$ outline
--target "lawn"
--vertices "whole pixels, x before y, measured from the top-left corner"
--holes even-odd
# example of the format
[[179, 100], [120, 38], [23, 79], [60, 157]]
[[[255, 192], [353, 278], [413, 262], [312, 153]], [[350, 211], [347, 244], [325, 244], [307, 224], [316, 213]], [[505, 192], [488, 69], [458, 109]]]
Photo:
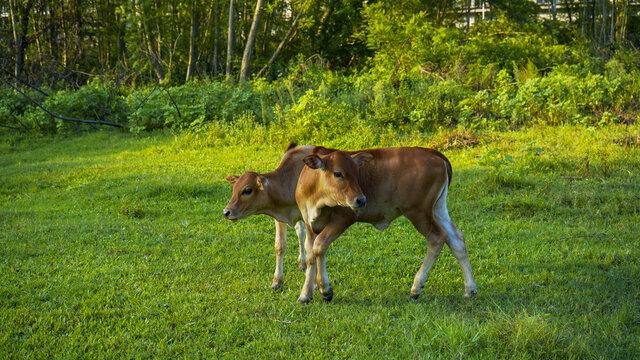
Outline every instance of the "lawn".
[[[220, 215], [232, 192], [224, 177], [250, 170], [262, 172], [275, 168], [287, 144], [262, 141], [238, 145], [230, 141], [208, 142], [205, 135], [181, 134], [134, 135], [105, 131], [80, 135], [36, 138], [0, 137], [0, 357], [5, 358], [193, 358], [481, 358], [632, 358], [640, 355], [640, 156], [637, 129], [614, 125], [600, 128], [570, 127], [544, 127], [505, 132], [442, 131], [437, 134], [381, 140], [379, 145], [420, 145], [440, 148], [451, 160], [454, 170], [448, 205], [451, 217], [465, 235], [478, 290], [476, 298], [464, 299], [462, 273], [450, 250], [445, 249], [433, 269], [421, 297], [415, 301], [408, 296], [413, 278], [426, 252], [426, 240], [402, 217], [381, 233], [366, 223], [353, 226], [329, 248], [327, 267], [336, 294], [332, 303], [324, 303], [319, 295], [306, 307], [296, 302], [305, 275], [298, 270], [296, 233], [290, 228], [283, 289], [275, 292], [270, 289], [275, 262], [272, 219], [261, 215], [231, 224]], [[339, 139], [321, 145], [340, 146]]]

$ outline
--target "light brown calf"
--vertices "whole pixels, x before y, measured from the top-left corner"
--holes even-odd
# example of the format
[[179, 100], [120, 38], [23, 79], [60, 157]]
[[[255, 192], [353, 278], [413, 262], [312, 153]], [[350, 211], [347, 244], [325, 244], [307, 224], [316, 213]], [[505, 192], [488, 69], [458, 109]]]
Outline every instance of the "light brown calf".
[[252, 215], [265, 214], [274, 218], [276, 227], [275, 240], [276, 266], [271, 288], [275, 290], [281, 288], [283, 281], [283, 257], [287, 247], [286, 238], [286, 228], [287, 224], [295, 228], [300, 243], [298, 262], [300, 270], [304, 271], [306, 265], [303, 239], [305, 235], [304, 223], [300, 222], [302, 218], [294, 197], [297, 181], [304, 164], [302, 159], [310, 153], [314, 147], [310, 145], [301, 146], [291, 143], [288, 147], [278, 167], [273, 171], [262, 174], [247, 172], [240, 176], [230, 175], [226, 179], [233, 187], [232, 197], [223, 211], [224, 217], [233, 222]]
[[325, 301], [331, 301], [333, 293], [326, 270], [325, 255], [330, 244], [355, 222], [369, 222], [380, 230], [386, 229], [393, 220], [401, 215], [406, 216], [420, 233], [427, 238], [427, 255], [415, 277], [411, 292], [412, 299], [420, 295], [430, 271], [445, 243], [450, 247], [462, 269], [465, 286], [465, 297], [474, 296], [476, 289], [463, 235], [450, 219], [446, 204], [447, 191], [451, 178], [451, 164], [444, 155], [434, 150], [422, 148], [384, 148], [350, 152], [334, 151], [319, 147], [303, 159], [307, 166], [301, 172], [296, 190], [295, 197], [305, 223], [307, 232], [305, 247], [307, 255], [306, 277], [298, 302], [309, 303], [313, 297], [314, 279]]

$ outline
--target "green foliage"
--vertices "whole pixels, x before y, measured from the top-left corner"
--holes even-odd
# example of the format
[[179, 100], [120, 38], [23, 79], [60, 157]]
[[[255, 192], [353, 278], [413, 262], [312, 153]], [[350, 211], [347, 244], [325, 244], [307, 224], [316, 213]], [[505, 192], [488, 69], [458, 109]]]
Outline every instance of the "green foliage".
[[[35, 100], [41, 102], [42, 106], [57, 115], [79, 119], [108, 121], [127, 126], [128, 109], [123, 98], [123, 91], [110, 83], [105, 83], [96, 79], [75, 91], [67, 90], [60, 90], [46, 97], [39, 95]], [[86, 128], [86, 125], [61, 120], [50, 115], [38, 107], [30, 106], [29, 111], [25, 111], [21, 118], [26, 126], [46, 133], [71, 131]]]
[[551, 35], [545, 33], [542, 27], [534, 24], [524, 25], [518, 25], [503, 18], [498, 18], [496, 21], [482, 22], [472, 28], [468, 40], [462, 47], [461, 55], [465, 64], [469, 64], [471, 73], [477, 72], [481, 68], [495, 63], [501, 69], [511, 70], [526, 67], [529, 63], [538, 68], [545, 68], [555, 66], [559, 64], [572, 64], [579, 60], [572, 54], [569, 47], [565, 45], [558, 45]]
[[458, 123], [457, 103], [464, 100], [469, 95], [469, 91], [459, 84], [453, 81], [439, 81], [426, 78], [411, 78], [401, 82], [396, 90], [391, 82], [369, 77], [358, 83], [359, 90], [365, 94], [361, 101], [368, 119], [377, 126], [383, 128], [388, 126], [413, 128], [418, 131], [433, 131], [439, 127], [452, 127]]
[[[24, 122], [24, 114], [33, 111], [34, 105], [29, 100], [14, 90], [7, 87], [0, 87], [0, 125], [8, 126], [14, 128], [28, 131], [30, 128]], [[27, 91], [27, 94], [32, 97], [41, 100], [44, 96], [40, 93], [33, 91]]]
[[[547, 25], [514, 23], [501, 16], [497, 20], [477, 23], [468, 33], [456, 27], [435, 26], [426, 11], [410, 14], [404, 10], [421, 5], [414, 1], [395, 8], [381, 2], [367, 7], [363, 12], [367, 25], [358, 36], [374, 53], [370, 60], [370, 68], [348, 74], [331, 69], [327, 61], [319, 55], [307, 57], [300, 54], [289, 62], [288, 70], [273, 82], [260, 79], [241, 86], [214, 80], [197, 80], [178, 86], [161, 86], [126, 89], [95, 80], [77, 91], [60, 90], [47, 97], [38, 97], [47, 108], [61, 115], [80, 118], [108, 120], [127, 125], [132, 132], [166, 129], [191, 129], [196, 132], [229, 132], [239, 120], [257, 124], [275, 137], [289, 136], [301, 140], [334, 138], [338, 127], [356, 128], [378, 140], [390, 127], [404, 133], [433, 132], [440, 128], [504, 129], [541, 124], [580, 124], [592, 126], [618, 122], [631, 123], [636, 121], [640, 105], [640, 56], [638, 51], [624, 48], [606, 55], [583, 56], [588, 51], [583, 44], [560, 44], [545, 30]], [[87, 125], [67, 123], [50, 117], [10, 91], [0, 104], [0, 121], [14, 128], [20, 123], [43, 132], [55, 132], [86, 129]]]
[[463, 29], [452, 27], [434, 27], [422, 12], [400, 22], [386, 11], [380, 11], [375, 7], [371, 7], [368, 13], [369, 19], [365, 34], [368, 45], [376, 52], [372, 62], [376, 69], [396, 78], [433, 72], [446, 74], [466, 84], [476, 87], [484, 87], [487, 77], [502, 69], [506, 69], [513, 75], [513, 70], [525, 67], [547, 68], [561, 64], [578, 63], [579, 58], [567, 45], [558, 45], [552, 36], [548, 35], [541, 26], [533, 24], [522, 25], [511, 22], [502, 17], [494, 21], [480, 22], [472, 28], [469, 34], [465, 34]]
[[202, 125], [214, 122], [230, 122], [245, 113], [250, 113], [261, 122], [269, 122], [273, 117], [271, 105], [277, 97], [269, 86], [243, 87], [232, 87], [220, 82], [194, 81], [178, 87], [166, 88], [158, 87], [145, 89], [131, 93], [126, 101], [133, 110], [130, 117], [132, 131], [136, 132], [164, 128], [171, 128], [175, 129], [190, 128], [196, 129]]
[[619, 122], [621, 118], [627, 117], [638, 108], [637, 97], [639, 93], [635, 81], [629, 78], [605, 76], [591, 73], [582, 74], [577, 66], [558, 66], [545, 77], [521, 76], [519, 81], [510, 82], [510, 76], [505, 72], [500, 72], [493, 91], [480, 91], [459, 103], [462, 124], [473, 127], [486, 127], [517, 126], [534, 123], [549, 124], [570, 124], [601, 125], [608, 122]]
[[387, 76], [391, 75], [402, 78], [409, 73], [420, 73], [424, 66], [431, 71], [434, 67], [439, 70], [450, 64], [451, 59], [456, 59], [459, 54], [460, 43], [465, 39], [462, 31], [452, 27], [434, 27], [423, 12], [411, 16], [401, 15], [400, 19], [396, 18], [394, 12], [388, 12], [375, 5], [367, 9], [367, 25], [363, 36], [366, 40], [368, 46], [374, 51], [373, 64], [376, 70], [382, 72]]

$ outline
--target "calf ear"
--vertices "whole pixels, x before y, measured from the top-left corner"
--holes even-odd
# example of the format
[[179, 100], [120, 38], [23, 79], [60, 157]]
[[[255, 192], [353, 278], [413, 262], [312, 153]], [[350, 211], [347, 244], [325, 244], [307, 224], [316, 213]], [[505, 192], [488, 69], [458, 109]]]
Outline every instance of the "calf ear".
[[232, 185], [236, 183], [235, 182], [240, 178], [236, 175], [228, 175], [225, 180]]
[[359, 168], [361, 166], [372, 159], [374, 157], [370, 153], [363, 152], [352, 155], [352, 158]]
[[302, 160], [306, 165], [313, 169], [324, 169], [325, 165], [324, 161], [319, 157], [316, 155], [309, 155], [305, 157]]
[[268, 184], [268, 179], [261, 175], [259, 175], [256, 180], [259, 190], [264, 190], [264, 186], [265, 188]]

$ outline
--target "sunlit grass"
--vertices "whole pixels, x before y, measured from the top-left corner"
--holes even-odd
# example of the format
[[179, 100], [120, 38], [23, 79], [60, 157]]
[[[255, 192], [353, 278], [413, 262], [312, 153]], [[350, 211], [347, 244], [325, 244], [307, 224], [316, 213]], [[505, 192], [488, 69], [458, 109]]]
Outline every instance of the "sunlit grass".
[[[267, 171], [275, 168], [287, 143], [267, 143], [268, 135], [250, 146], [207, 141], [204, 135], [154, 135], [138, 137], [115, 133], [97, 133], [69, 138], [7, 139], [0, 145], [0, 352], [3, 357], [219, 357], [283, 358], [288, 357], [493, 358], [631, 358], [640, 352], [640, 225], [640, 151], [637, 144], [624, 147], [618, 140], [628, 134], [621, 126], [596, 129], [556, 127], [497, 133], [477, 133], [475, 141], [457, 145], [446, 141], [459, 138], [449, 132], [395, 139], [379, 138], [386, 145], [427, 145], [431, 142], [445, 149], [455, 168], [448, 202], [451, 216], [465, 234], [479, 293], [475, 299], [464, 300], [462, 274], [449, 249], [442, 252], [418, 301], [409, 299], [410, 286], [426, 250], [425, 240], [402, 218], [382, 233], [363, 223], [352, 227], [328, 250], [328, 270], [336, 292], [333, 302], [325, 305], [319, 297], [306, 307], [295, 303], [304, 277], [297, 269], [295, 233], [290, 231], [283, 289], [274, 293], [270, 288], [274, 264], [272, 219], [260, 216], [229, 224], [220, 214], [231, 192], [223, 177], [248, 170]], [[492, 161], [481, 161], [492, 150]], [[342, 147], [355, 148], [348, 139]]]

